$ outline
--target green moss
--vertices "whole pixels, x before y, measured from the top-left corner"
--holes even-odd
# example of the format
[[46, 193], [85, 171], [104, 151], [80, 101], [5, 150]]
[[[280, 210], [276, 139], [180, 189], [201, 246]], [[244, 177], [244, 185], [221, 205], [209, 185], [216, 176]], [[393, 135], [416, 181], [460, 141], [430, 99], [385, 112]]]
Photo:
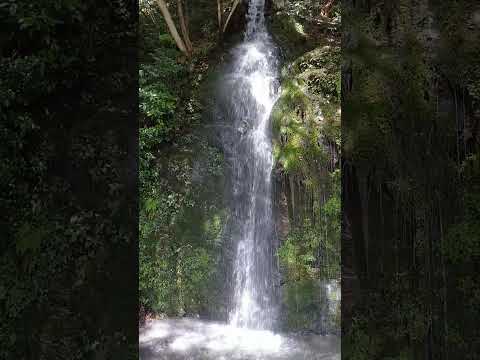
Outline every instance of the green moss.
[[[274, 156], [278, 167], [288, 178], [288, 197], [291, 227], [279, 250], [278, 254], [285, 283], [282, 289], [282, 300], [286, 310], [286, 329], [314, 329], [323, 320], [311, 315], [320, 313], [325, 300], [320, 294], [319, 284], [322, 279], [338, 278], [340, 273], [340, 179], [338, 171], [331, 173], [332, 155], [330, 144], [340, 146], [340, 131], [341, 57], [339, 44], [332, 43], [327, 46], [324, 36], [319, 36], [319, 27], [305, 19], [277, 13], [273, 18], [272, 27], [273, 35], [284, 52], [286, 61], [281, 72], [281, 94], [272, 111], [272, 119], [274, 138]], [[332, 329], [339, 328], [339, 312], [329, 320]]]
[[307, 177], [311, 177], [319, 163], [324, 163], [327, 159], [327, 155], [320, 144], [322, 136], [339, 145], [340, 141], [340, 48], [332, 46], [323, 46], [306, 53], [284, 67], [282, 74], [282, 93], [272, 112], [273, 128], [276, 140], [274, 156], [278, 162], [287, 173], [300, 173]]
[[307, 40], [307, 37], [303, 29], [303, 25], [291, 16], [281, 12], [274, 15], [270, 24], [270, 31], [278, 44], [284, 51], [288, 58], [294, 58], [305, 52], [308, 47], [311, 46]]

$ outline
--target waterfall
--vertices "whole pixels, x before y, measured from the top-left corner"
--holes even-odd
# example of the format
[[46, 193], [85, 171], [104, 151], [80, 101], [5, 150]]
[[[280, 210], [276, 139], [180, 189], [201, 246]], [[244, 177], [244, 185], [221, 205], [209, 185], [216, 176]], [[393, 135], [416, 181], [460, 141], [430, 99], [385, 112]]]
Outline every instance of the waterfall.
[[223, 90], [227, 111], [225, 121], [232, 125], [223, 135], [226, 152], [229, 156], [232, 170], [232, 191], [231, 195], [233, 220], [230, 225], [234, 250], [232, 306], [229, 315], [230, 324], [239, 327], [262, 329], [271, 329], [274, 325], [276, 317], [275, 292], [275, 274], [278, 270], [275, 265], [275, 237], [272, 208], [272, 174], [273, 162], [270, 114], [278, 93], [277, 66], [276, 50], [266, 30], [264, 15], [265, 0], [250, 0], [246, 29], [243, 42], [232, 51], [234, 59], [226, 76]]
[[265, 0], [250, 0], [248, 12], [247, 17], [247, 28], [245, 36], [249, 40], [252, 36], [258, 32], [262, 33], [266, 33], [265, 26], [264, 12], [265, 4]]
[[[228, 312], [228, 323], [192, 318], [179, 318], [153, 321], [139, 332], [140, 357], [145, 360], [162, 359], [179, 359], [284, 360], [289, 359], [322, 360], [340, 360], [340, 339], [335, 336], [284, 334], [278, 332], [279, 312], [279, 273], [276, 256], [278, 241], [275, 235], [273, 207], [272, 171], [274, 165], [270, 114], [279, 92], [277, 50], [266, 29], [264, 14], [265, 0], [249, 0], [247, 23], [243, 41], [230, 52], [231, 58], [221, 70], [211, 114], [215, 117], [215, 139], [221, 140], [227, 165], [228, 181], [225, 189], [230, 205], [229, 221], [224, 226], [222, 269], [231, 270], [222, 280], [231, 275], [231, 282], [225, 282], [225, 288], [230, 288], [230, 302]], [[323, 305], [326, 311], [339, 303], [335, 295], [339, 288], [326, 284], [321, 288], [328, 300]], [[222, 319], [225, 314], [223, 305], [218, 307], [218, 314]]]

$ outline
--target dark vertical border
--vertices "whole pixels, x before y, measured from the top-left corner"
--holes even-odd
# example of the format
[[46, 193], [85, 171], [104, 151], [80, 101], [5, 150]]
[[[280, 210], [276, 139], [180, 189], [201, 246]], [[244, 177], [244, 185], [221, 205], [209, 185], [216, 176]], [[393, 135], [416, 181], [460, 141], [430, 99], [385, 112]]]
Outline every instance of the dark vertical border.
[[351, 1], [343, 0], [343, 46], [342, 131], [343, 146], [342, 189], [343, 212], [342, 251], [342, 358], [347, 359], [405, 358], [412, 359], [472, 359], [478, 357], [480, 346], [477, 322], [480, 312], [478, 265], [480, 261], [480, 95], [480, 49], [480, 5], [475, 1]]
[[138, 76], [137, 45], [138, 2], [134, 0], [40, 1], [0, 1], [0, 17], [2, 22], [0, 72], [0, 127], [1, 161], [0, 204], [2, 241], [0, 247], [0, 359], [138, 359]]

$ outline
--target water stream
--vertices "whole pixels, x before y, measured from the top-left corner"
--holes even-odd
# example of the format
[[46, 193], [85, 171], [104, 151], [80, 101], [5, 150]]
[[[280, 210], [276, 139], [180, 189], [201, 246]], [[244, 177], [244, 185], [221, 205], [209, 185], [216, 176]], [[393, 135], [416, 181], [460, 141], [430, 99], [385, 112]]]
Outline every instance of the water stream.
[[228, 116], [233, 125], [232, 130], [224, 132], [225, 146], [229, 154], [233, 169], [232, 174], [233, 221], [230, 225], [233, 229], [232, 240], [236, 248], [234, 268], [232, 307], [229, 317], [230, 325], [258, 329], [273, 329], [276, 318], [275, 289], [275, 245], [272, 206], [272, 174], [273, 162], [271, 132], [269, 119], [278, 91], [276, 50], [266, 30], [264, 23], [264, 0], [250, 0], [247, 28], [244, 42], [234, 49], [234, 61], [225, 78], [224, 89], [229, 95], [227, 102]]

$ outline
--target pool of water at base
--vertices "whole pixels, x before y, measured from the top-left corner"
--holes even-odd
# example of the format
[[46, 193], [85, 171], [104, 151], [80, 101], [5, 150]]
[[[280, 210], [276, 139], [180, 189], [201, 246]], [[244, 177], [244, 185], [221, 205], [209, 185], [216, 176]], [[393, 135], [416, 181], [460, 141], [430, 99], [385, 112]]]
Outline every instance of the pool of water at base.
[[156, 320], [150, 322], [140, 329], [139, 343], [141, 360], [259, 360], [340, 360], [340, 338], [333, 335], [312, 335], [282, 334], [264, 330], [255, 330], [243, 328], [237, 328], [227, 324], [195, 319], [182, 318], [178, 319]]

